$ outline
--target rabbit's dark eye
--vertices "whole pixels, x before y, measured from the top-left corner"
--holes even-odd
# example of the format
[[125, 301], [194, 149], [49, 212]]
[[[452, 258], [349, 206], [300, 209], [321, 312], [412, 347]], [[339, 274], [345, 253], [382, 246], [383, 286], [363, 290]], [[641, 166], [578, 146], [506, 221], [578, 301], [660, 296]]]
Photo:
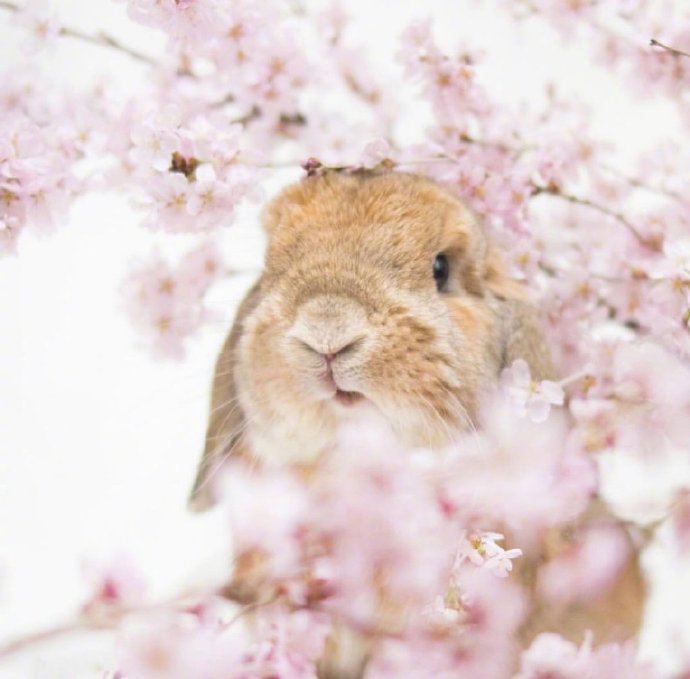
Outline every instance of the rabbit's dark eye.
[[447, 256], [443, 254], [438, 254], [433, 263], [433, 275], [436, 282], [437, 288], [439, 291], [443, 291], [449, 278], [449, 265]]

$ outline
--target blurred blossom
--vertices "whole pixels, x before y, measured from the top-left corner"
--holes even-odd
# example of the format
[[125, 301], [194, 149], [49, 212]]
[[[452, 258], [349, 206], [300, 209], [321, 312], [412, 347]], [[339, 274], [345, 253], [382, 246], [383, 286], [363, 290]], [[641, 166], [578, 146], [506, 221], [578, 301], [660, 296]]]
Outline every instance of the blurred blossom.
[[595, 524], [578, 530], [573, 544], [568, 547], [560, 554], [543, 565], [539, 570], [537, 588], [544, 599], [555, 604], [567, 604], [596, 599], [614, 582], [631, 557], [631, 542], [623, 527], [615, 524], [603, 525]]
[[129, 14], [131, 18], [144, 24], [162, 29], [170, 34], [172, 38], [184, 42], [202, 39], [213, 33], [216, 28], [221, 9], [221, 3], [215, 0], [118, 0], [127, 1]]
[[141, 621], [134, 623], [125, 629], [120, 648], [120, 669], [125, 677], [137, 679], [188, 679], [192, 677], [204, 677], [210, 679], [224, 679], [243, 676], [237, 672], [242, 656], [241, 646], [233, 638], [218, 633], [218, 629], [207, 629], [186, 624], [181, 620], [164, 614], [148, 619], [145, 623]]
[[393, 150], [388, 142], [384, 139], [380, 139], [367, 143], [360, 157], [359, 163], [365, 168], [374, 168], [383, 161], [392, 159], [393, 155]]
[[591, 351], [594, 362], [594, 376], [586, 378], [588, 385], [586, 402], [576, 397], [571, 404], [571, 410], [577, 419], [584, 443], [594, 450], [605, 448], [618, 448], [629, 453], [662, 458], [671, 451], [685, 449], [690, 438], [690, 368], [671, 352], [652, 342], [623, 342], [593, 344]]
[[506, 525], [526, 537], [546, 527], [573, 520], [587, 507], [597, 485], [597, 475], [595, 465], [578, 446], [568, 440], [566, 421], [561, 417], [553, 416], [543, 423], [536, 423], [519, 417], [510, 403], [495, 397], [486, 403], [482, 411], [482, 433], [464, 439], [454, 462], [456, 475], [463, 483], [444, 483], [445, 496], [457, 510], [460, 516], [480, 516], [496, 525]]
[[98, 563], [91, 561], [84, 563], [84, 576], [90, 586], [92, 592], [83, 608], [84, 612], [91, 613], [98, 613], [99, 609], [105, 610], [109, 607], [135, 607], [143, 603], [147, 587], [142, 575], [125, 555], [121, 555], [109, 560]]
[[557, 679], [611, 679], [615, 678], [636, 679], [660, 679], [660, 675], [649, 664], [638, 661], [633, 644], [609, 644], [592, 648], [590, 638], [579, 647], [556, 634], [546, 633], [537, 637], [529, 649], [522, 653], [519, 672], [513, 679], [541, 679], [545, 677], [553, 677]]
[[45, 49], [55, 46], [61, 27], [58, 16], [46, 0], [27, 0], [15, 16], [15, 22], [26, 30], [29, 38], [26, 47], [27, 51], [33, 51], [39, 49]]

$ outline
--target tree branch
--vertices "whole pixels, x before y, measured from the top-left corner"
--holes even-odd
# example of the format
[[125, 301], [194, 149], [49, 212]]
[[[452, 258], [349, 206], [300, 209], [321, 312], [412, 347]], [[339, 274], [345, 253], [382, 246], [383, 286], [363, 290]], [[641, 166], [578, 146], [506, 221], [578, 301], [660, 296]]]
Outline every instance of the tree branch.
[[[121, 52], [142, 63], [153, 66], [158, 65], [156, 60], [145, 54], [123, 44], [107, 33], [101, 32], [94, 35], [83, 32], [79, 30], [67, 27], [60, 27], [59, 31], [59, 35], [83, 41], [95, 45], [107, 48]], [[19, 12], [22, 8], [12, 2], [5, 0], [0, 0], [0, 9], [4, 9], [11, 12]]]
[[664, 187], [645, 183], [645, 182], [635, 177], [629, 176], [608, 165], [601, 165], [602, 169], [610, 173], [629, 184], [631, 187], [645, 190], [665, 197], [685, 205], [685, 199], [678, 193]]
[[690, 53], [674, 48], [663, 43], [653, 38], [650, 41], [650, 46], [654, 47], [658, 47], [667, 52], [675, 56], [682, 57], [686, 57], [690, 58]]
[[96, 625], [93, 621], [88, 618], [77, 618], [77, 619], [35, 632], [26, 635], [12, 640], [0, 646], [0, 659], [21, 651], [34, 645], [50, 641], [80, 631], [99, 629], [111, 628], [115, 625]]
[[539, 195], [550, 195], [575, 205], [584, 206], [613, 218], [630, 231], [630, 232], [641, 245], [654, 251], [659, 251], [661, 245], [653, 239], [648, 238], [642, 235], [633, 224], [622, 214], [605, 206], [586, 198], [563, 192], [558, 187], [542, 186], [536, 186], [530, 197], [535, 197]]
[[179, 604], [195, 597], [203, 597], [207, 598], [218, 596], [229, 599], [226, 592], [216, 592], [212, 591], [200, 592], [189, 591], [177, 595], [169, 600], [140, 606], [105, 606], [94, 611], [85, 610], [73, 619], [47, 628], [26, 634], [0, 645], [0, 660], [32, 646], [61, 638], [77, 632], [93, 631], [111, 629], [116, 629], [125, 617], [129, 615], [155, 611]]
[[[217, 597], [239, 605], [240, 609], [223, 627], [227, 629], [248, 613], [258, 608], [280, 602], [282, 597], [279, 592], [273, 592], [267, 597], [259, 597], [255, 591], [239, 586], [234, 580], [216, 590], [197, 591], [191, 590], [179, 594], [165, 601], [137, 606], [106, 606], [92, 610], [86, 609], [73, 619], [47, 628], [26, 634], [0, 645], [0, 660], [38, 644], [56, 640], [74, 633], [104, 630], [116, 630], [126, 616], [147, 613], [169, 608], [197, 598], [210, 598]], [[354, 618], [335, 615], [342, 623], [363, 634], [375, 637], [398, 637], [398, 631], [394, 629], [386, 629], [375, 624], [368, 625]], [[325, 612], [318, 599], [302, 605], [291, 604], [287, 600], [283, 601], [292, 611], [308, 610]], [[183, 607], [179, 612], [186, 612]]]

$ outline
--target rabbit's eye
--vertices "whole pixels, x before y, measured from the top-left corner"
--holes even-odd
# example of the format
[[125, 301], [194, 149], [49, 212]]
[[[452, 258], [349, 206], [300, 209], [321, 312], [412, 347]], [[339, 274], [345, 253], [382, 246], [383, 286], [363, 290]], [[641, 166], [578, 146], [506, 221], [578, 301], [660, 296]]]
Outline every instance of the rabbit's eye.
[[433, 263], [433, 273], [437, 288], [440, 292], [444, 289], [449, 277], [449, 265], [447, 256], [443, 254], [438, 254]]

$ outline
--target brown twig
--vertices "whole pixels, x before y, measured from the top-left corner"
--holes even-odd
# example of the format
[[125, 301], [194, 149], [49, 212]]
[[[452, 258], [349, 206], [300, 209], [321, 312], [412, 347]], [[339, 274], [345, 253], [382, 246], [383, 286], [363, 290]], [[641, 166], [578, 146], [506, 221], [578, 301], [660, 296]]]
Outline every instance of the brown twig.
[[265, 606], [269, 606], [277, 600], [276, 596], [267, 600], [258, 600], [241, 607], [239, 611], [226, 623], [222, 626], [226, 629], [234, 625], [240, 619], [248, 614]]
[[601, 165], [602, 169], [612, 174], [628, 184], [632, 187], [642, 189], [650, 192], [655, 193], [683, 204], [687, 201], [678, 193], [660, 186], [648, 184], [637, 178], [629, 176], [610, 166], [606, 165]]
[[261, 109], [258, 105], [254, 104], [248, 112], [235, 118], [231, 122], [234, 124], [239, 124], [246, 125], [251, 122], [261, 117], [262, 113]]
[[[177, 595], [169, 600], [140, 606], [110, 606], [91, 611], [84, 611], [73, 619], [54, 626], [18, 637], [0, 645], [0, 660], [34, 645], [54, 640], [78, 632], [116, 629], [124, 618], [130, 615], [151, 612], [172, 606], [197, 597], [212, 597], [221, 595], [221, 592], [199, 592], [189, 591]], [[222, 597], [228, 599], [227, 594], [223, 591]]]
[[28, 647], [62, 637], [76, 632], [97, 629], [105, 629], [104, 625], [97, 626], [87, 618], [73, 620], [59, 625], [32, 633], [26, 635], [10, 641], [0, 647], [0, 659], [21, 651]]
[[[83, 41], [95, 45], [112, 49], [125, 54], [143, 63], [154, 66], [158, 65], [156, 60], [145, 54], [123, 44], [109, 34], [102, 32], [93, 35], [68, 27], [61, 27], [59, 30], [59, 35]], [[18, 12], [21, 8], [17, 5], [7, 0], [0, 0], [0, 9], [4, 9], [13, 12]]]
[[685, 57], [690, 58], [690, 53], [683, 51], [673, 47], [667, 45], [653, 38], [650, 41], [650, 46], [654, 47], [658, 47], [675, 56], [680, 57]]
[[545, 186], [536, 186], [530, 197], [535, 197], [541, 195], [550, 195], [573, 204], [589, 208], [611, 217], [627, 228], [640, 244], [655, 251], [659, 251], [659, 244], [641, 234], [630, 220], [622, 214], [616, 211], [589, 199], [564, 192], [557, 187]]

